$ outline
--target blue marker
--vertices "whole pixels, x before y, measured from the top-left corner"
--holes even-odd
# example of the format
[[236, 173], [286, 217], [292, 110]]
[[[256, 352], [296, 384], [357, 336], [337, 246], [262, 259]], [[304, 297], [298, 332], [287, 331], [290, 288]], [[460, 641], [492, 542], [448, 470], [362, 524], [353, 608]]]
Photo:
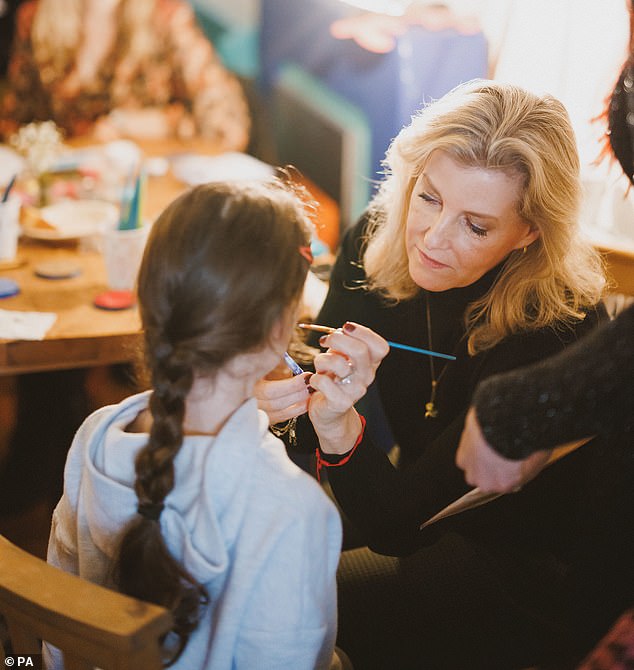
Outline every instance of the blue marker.
[[292, 372], [294, 376], [302, 374], [304, 371], [290, 355], [286, 351], [284, 355], [284, 360], [286, 364]]

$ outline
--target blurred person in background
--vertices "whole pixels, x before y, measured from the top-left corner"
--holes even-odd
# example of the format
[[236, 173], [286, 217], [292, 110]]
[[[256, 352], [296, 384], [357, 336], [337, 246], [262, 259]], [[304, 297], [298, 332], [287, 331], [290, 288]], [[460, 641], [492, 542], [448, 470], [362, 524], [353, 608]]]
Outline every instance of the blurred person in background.
[[3, 81], [6, 76], [11, 46], [13, 38], [15, 21], [15, 13], [22, 0], [0, 0], [0, 88], [3, 84]]
[[92, 134], [103, 141], [127, 136], [132, 139], [200, 136], [215, 142], [220, 150], [243, 150], [248, 142], [250, 123], [247, 103], [239, 82], [221, 63], [213, 47], [197, 25], [191, 7], [182, 0], [34, 0], [23, 3], [16, 15], [15, 35], [8, 70], [8, 86], [1, 104], [0, 133], [6, 137], [22, 124], [38, 120], [52, 120], [70, 136]]
[[[546, 0], [445, 0], [439, 3], [423, 0], [342, 0], [360, 10], [332, 23], [331, 34], [340, 39], [350, 39], [371, 52], [386, 53], [395, 49], [400, 38], [401, 48], [406, 48], [407, 39], [425, 39], [425, 31], [453, 30], [466, 35], [482, 31], [488, 43], [489, 78], [519, 86], [539, 95], [550, 94], [562, 102], [570, 115], [580, 157], [584, 202], [580, 220], [580, 226], [590, 234], [607, 231], [631, 242], [634, 238], [634, 228], [628, 224], [634, 216], [634, 193], [629, 192], [629, 184], [618, 169], [597, 160], [601, 152], [603, 127], [597, 122], [627, 52], [628, 36], [628, 0], [585, 0], [553, 2]], [[421, 101], [428, 94], [420, 90]]]

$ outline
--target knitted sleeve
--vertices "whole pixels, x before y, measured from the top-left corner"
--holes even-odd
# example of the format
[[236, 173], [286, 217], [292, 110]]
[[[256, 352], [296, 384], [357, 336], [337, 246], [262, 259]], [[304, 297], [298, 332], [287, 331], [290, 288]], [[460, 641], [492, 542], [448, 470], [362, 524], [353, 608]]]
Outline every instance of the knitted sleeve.
[[482, 430], [487, 440], [501, 455], [514, 459], [520, 459], [537, 450], [548, 448], [583, 437], [598, 434], [610, 435], [616, 432], [634, 431], [634, 305], [619, 315], [617, 319], [604, 325], [561, 353], [538, 364], [486, 379], [478, 387], [473, 401]]

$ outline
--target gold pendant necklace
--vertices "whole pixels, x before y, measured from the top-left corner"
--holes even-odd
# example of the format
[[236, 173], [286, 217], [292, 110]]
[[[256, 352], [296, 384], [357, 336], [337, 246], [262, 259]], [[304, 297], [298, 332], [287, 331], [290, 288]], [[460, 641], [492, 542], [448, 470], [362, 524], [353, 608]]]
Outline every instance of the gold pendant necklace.
[[438, 381], [432, 378], [431, 389], [431, 396], [429, 401], [425, 405], [425, 418], [436, 418], [438, 414], [438, 411], [435, 405], [435, 397], [437, 382]]
[[[438, 410], [435, 403], [437, 387], [440, 379], [446, 368], [446, 363], [437, 379], [435, 372], [434, 357], [428, 356], [429, 362], [431, 382], [431, 388], [430, 399], [425, 405], [425, 419], [438, 417]], [[426, 316], [428, 339], [428, 348], [433, 351], [433, 346], [431, 324], [431, 317], [428, 292], [425, 292]]]

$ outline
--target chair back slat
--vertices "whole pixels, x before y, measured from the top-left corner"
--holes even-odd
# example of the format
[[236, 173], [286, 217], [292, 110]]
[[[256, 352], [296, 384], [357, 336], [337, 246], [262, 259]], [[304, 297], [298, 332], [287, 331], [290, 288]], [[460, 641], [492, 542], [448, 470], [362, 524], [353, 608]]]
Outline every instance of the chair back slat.
[[0, 612], [7, 620], [13, 652], [17, 654], [41, 653], [39, 640], [44, 640], [63, 651], [67, 670], [85, 670], [94, 666], [109, 670], [136, 670], [140, 667], [149, 670], [157, 670], [162, 667], [161, 659], [160, 638], [172, 628], [172, 615], [164, 608], [129, 597], [67, 573], [20, 549], [0, 535]]

